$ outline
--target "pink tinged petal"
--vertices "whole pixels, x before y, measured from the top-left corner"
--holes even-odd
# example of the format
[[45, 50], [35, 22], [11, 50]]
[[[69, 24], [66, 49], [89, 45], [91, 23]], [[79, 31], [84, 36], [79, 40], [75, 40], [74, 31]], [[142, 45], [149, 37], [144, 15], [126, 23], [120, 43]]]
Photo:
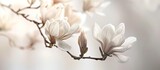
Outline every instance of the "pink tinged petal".
[[112, 40], [111, 43], [113, 47], [122, 46], [120, 45], [124, 42], [124, 38], [122, 34], [118, 34], [120, 35], [116, 35]]
[[128, 61], [130, 59], [128, 57], [120, 54], [115, 53], [112, 55], [114, 55], [119, 59], [117, 60], [121, 63], [124, 63]]
[[55, 36], [55, 37], [59, 35], [59, 23], [55, 22], [54, 22], [50, 24], [49, 28], [50, 34], [51, 36]]
[[73, 34], [78, 32], [80, 28], [80, 25], [78, 24], [73, 24], [70, 29], [68, 34]]
[[42, 22], [45, 23], [46, 19], [47, 8], [43, 7], [40, 8], [41, 18]]
[[124, 23], [120, 23], [116, 28], [116, 34], [124, 34], [125, 32], [125, 27]]
[[129, 38], [125, 39], [125, 41], [121, 46], [125, 47], [129, 46], [137, 40], [136, 37], [127, 37]]
[[46, 15], [46, 19], [48, 20], [54, 18], [56, 16], [57, 12], [58, 12], [54, 6], [50, 7], [52, 8], [48, 8]]
[[71, 48], [72, 47], [63, 41], [58, 41], [58, 46], [61, 50], [65, 51], [69, 51]]
[[64, 10], [64, 5], [60, 3], [61, 4], [56, 4], [55, 7], [57, 10], [57, 12], [55, 18], [63, 18], [64, 16], [65, 11], [64, 13], [65, 8]]

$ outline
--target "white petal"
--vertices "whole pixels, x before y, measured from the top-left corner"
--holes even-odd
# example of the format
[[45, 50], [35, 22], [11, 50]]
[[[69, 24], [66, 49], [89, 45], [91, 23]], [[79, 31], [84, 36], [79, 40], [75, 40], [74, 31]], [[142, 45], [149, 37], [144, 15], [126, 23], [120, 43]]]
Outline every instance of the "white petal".
[[120, 23], [117, 27], [116, 30], [116, 34], [124, 34], [125, 32], [125, 27], [124, 23]]
[[101, 12], [97, 11], [95, 11], [95, 13], [101, 16], [105, 16], [105, 14]]
[[113, 45], [111, 46], [117, 47], [115, 46], [119, 46], [123, 43], [124, 39], [122, 34], [118, 34], [120, 35], [117, 35], [113, 38], [111, 44]]
[[120, 54], [115, 53], [112, 55], [114, 55], [119, 59], [117, 60], [121, 63], [124, 63], [128, 61], [130, 59], [128, 57]]
[[[48, 31], [51, 36], [58, 36], [59, 34], [59, 23], [58, 23], [55, 21], [53, 21], [53, 23], [52, 21], [48, 27]], [[50, 21], [47, 21], [47, 26], [49, 22]]]
[[78, 32], [80, 26], [78, 25], [80, 24], [73, 24], [70, 29], [69, 32], [69, 34], [72, 34]]
[[110, 51], [113, 52], [120, 52], [121, 53], [126, 51], [132, 47], [131, 45], [130, 45], [126, 47], [120, 46], [122, 47], [115, 47]]
[[101, 32], [101, 29], [97, 23], [95, 23], [93, 30], [93, 35], [97, 41], [101, 43], [102, 46]]
[[46, 20], [46, 16], [47, 10], [45, 7], [41, 7], [40, 10], [41, 15], [41, 19], [43, 22], [44, 24]]
[[69, 31], [70, 27], [70, 26], [66, 19], [61, 19], [59, 20], [58, 21], [59, 25], [60, 23], [60, 32], [59, 37], [65, 36], [63, 35], [65, 34]]
[[126, 47], [131, 45], [131, 44], [137, 40], [136, 37], [127, 37], [129, 38], [125, 39], [125, 42], [120, 46], [122, 46]]
[[100, 6], [101, 8], [105, 8], [111, 4], [111, 2], [109, 1], [105, 2], [103, 2]]
[[95, 23], [93, 31], [94, 38], [95, 36], [97, 39], [97, 35], [101, 32], [101, 29], [97, 23]]
[[59, 34], [59, 24], [57, 23], [53, 24], [50, 25], [51, 29], [50, 27], [51, 30], [49, 31], [51, 31], [51, 35], [54, 36], [58, 36]]
[[46, 15], [46, 19], [50, 19], [55, 17], [57, 13], [58, 12], [54, 6], [52, 6], [52, 7], [47, 9], [47, 11], [45, 15]]
[[102, 30], [102, 39], [107, 39], [107, 41], [112, 41], [110, 40], [114, 37], [115, 33], [115, 28], [112, 24], [108, 24], [104, 26]]
[[70, 46], [66, 43], [63, 41], [56, 41], [58, 42], [58, 46], [61, 50], [65, 51], [69, 51], [71, 48], [71, 46]]

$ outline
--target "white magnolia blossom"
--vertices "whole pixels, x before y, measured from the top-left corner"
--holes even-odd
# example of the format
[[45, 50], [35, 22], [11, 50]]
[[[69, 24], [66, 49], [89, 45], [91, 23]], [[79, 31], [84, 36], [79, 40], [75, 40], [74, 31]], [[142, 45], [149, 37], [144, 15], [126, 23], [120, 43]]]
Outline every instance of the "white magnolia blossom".
[[95, 13], [102, 16], [106, 15], [104, 13], [103, 14], [101, 10], [103, 10], [111, 3], [109, 1], [105, 2], [104, 0], [96, 0], [98, 1], [94, 0], [83, 0], [83, 12], [84, 12], [90, 15], [90, 16], [94, 15], [92, 14]]
[[132, 44], [132, 43], [136, 41], [136, 38], [134, 37], [128, 37], [126, 40], [124, 37], [125, 30], [125, 26], [124, 23], [119, 24], [117, 27], [116, 27], [111, 24], [108, 24], [106, 25], [101, 29], [98, 24], [95, 24], [93, 33], [95, 38], [96, 38], [96, 39], [101, 45], [102, 49], [104, 53], [104, 54], [112, 56], [111, 55], [117, 56], [115, 57], [118, 57], [119, 61], [122, 62], [126, 62], [128, 59], [128, 57], [120, 54], [118, 53], [122, 53], [126, 51], [130, 48], [131, 48]]
[[46, 34], [50, 40], [51, 41], [53, 41], [53, 39], [57, 41], [56, 42], [58, 46], [59, 47], [63, 50], [67, 51], [70, 50], [71, 47], [66, 43], [62, 40], [65, 40], [71, 37], [73, 33], [74, 34], [77, 33], [79, 29], [79, 24], [75, 24], [71, 25], [68, 23], [67, 18], [58, 18], [56, 19], [48, 20], [45, 24], [45, 32]]

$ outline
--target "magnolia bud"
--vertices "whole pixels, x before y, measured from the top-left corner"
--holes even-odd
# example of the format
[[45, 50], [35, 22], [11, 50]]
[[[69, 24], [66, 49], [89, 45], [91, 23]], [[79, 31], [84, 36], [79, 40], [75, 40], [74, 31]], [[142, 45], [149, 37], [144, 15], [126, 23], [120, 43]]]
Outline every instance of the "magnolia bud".
[[88, 51], [87, 44], [87, 40], [85, 36], [84, 32], [81, 32], [81, 33], [78, 39], [78, 43], [80, 48], [80, 53], [81, 51], [80, 57], [84, 57], [82, 56]]

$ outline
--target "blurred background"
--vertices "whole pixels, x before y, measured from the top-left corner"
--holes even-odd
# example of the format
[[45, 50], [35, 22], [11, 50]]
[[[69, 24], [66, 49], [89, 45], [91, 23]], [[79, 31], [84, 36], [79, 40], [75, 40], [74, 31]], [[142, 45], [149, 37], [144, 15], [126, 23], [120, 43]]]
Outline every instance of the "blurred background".
[[[92, 29], [95, 21], [96, 22], [101, 26], [104, 26], [105, 24], [112, 23], [113, 25], [117, 25], [122, 22], [125, 23], [126, 27], [126, 33], [125, 37], [133, 36], [137, 37], [137, 42], [133, 43], [133, 48], [122, 54], [129, 56], [130, 58], [128, 62], [124, 63], [119, 63], [116, 58], [106, 58], [108, 59], [104, 61], [86, 60], [75, 60], [70, 57], [67, 53], [56, 48], [46, 48], [43, 43], [43, 41], [38, 43], [33, 46], [35, 46], [34, 50], [25, 50], [14, 47], [10, 47], [9, 44], [9, 40], [4, 36], [0, 36], [0, 70], [160, 70], [160, 16], [160, 0], [107, 0], [105, 1], [110, 1], [112, 3], [106, 8], [105, 8], [103, 12], [107, 15], [105, 16], [93, 15], [92, 17], [88, 17], [85, 22], [84, 26], [88, 27], [90, 29], [87, 33], [88, 44], [89, 50], [87, 54], [84, 55], [89, 55], [93, 56], [100, 57], [100, 54], [98, 48], [98, 44], [93, 38], [92, 33]], [[41, 40], [42, 39], [40, 35], [33, 31], [33, 29], [36, 30], [36, 28], [34, 24], [30, 23], [24, 24], [28, 21], [22, 21], [25, 20], [21, 18], [10, 12], [7, 13], [9, 13], [8, 17], [12, 19], [12, 23], [13, 22], [17, 23], [10, 26], [14, 26], [14, 27], [13, 31], [15, 35], [9, 34], [14, 37], [19, 45], [24, 45], [30, 41], [24, 35], [28, 34], [25, 32], [30, 32], [35, 33], [34, 37], [36, 37]], [[0, 0], [1, 3], [9, 4], [13, 4], [15, 9], [17, 9], [23, 7], [26, 2], [25, 0]], [[72, 47], [71, 52], [76, 55], [79, 55], [78, 44], [74, 42], [77, 41], [77, 36], [74, 36], [68, 40], [67, 41], [68, 44], [72, 45]], [[73, 0], [76, 1], [72, 4], [76, 4], [76, 8], [80, 8], [81, 4], [80, 0]], [[0, 21], [4, 20], [1, 17]], [[32, 10], [30, 13], [34, 13]], [[38, 17], [34, 16], [32, 17], [36, 18]], [[0, 14], [4, 15], [5, 14], [1, 13]], [[0, 27], [4, 27], [5, 26], [0, 26]]]

